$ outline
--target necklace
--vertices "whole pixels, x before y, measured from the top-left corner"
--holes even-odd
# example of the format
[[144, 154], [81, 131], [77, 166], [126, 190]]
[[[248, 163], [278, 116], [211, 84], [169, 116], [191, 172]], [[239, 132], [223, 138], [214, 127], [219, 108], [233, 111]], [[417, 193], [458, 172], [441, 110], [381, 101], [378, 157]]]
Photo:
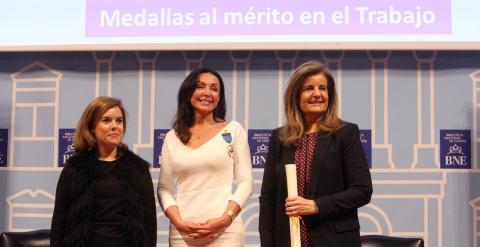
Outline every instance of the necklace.
[[190, 128], [191, 138], [190, 136], [190, 141], [199, 142], [203, 142], [201, 141], [209, 139], [211, 138], [226, 125], [222, 122], [216, 122], [214, 123], [213, 123], [197, 126]]

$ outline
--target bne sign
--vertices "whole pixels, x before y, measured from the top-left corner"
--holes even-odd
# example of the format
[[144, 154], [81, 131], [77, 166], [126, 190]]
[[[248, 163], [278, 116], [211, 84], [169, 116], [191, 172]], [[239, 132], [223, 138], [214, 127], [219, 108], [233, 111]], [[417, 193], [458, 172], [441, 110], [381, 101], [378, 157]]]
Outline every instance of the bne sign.
[[467, 164], [467, 156], [463, 155], [461, 156], [445, 156], [445, 164], [448, 165], [461, 165], [466, 166]]
[[72, 154], [63, 154], [62, 157], [63, 157], [62, 160], [62, 164], [66, 164], [66, 161], [72, 156], [76, 154], [74, 153], [70, 153]]
[[266, 163], [266, 157], [262, 155], [252, 155], [252, 164], [255, 165], [262, 165]]

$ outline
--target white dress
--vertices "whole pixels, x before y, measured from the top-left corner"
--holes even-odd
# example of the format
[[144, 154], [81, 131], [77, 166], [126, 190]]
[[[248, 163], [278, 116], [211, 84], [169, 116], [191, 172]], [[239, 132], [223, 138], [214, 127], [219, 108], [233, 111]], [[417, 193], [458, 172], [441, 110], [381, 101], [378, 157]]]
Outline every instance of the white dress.
[[[196, 149], [185, 146], [171, 129], [166, 135], [162, 149], [161, 165], [157, 192], [160, 205], [164, 210], [173, 205], [177, 205], [182, 219], [203, 222], [208, 219], [222, 216], [230, 200], [234, 201], [242, 208], [251, 195], [253, 187], [250, 154], [246, 133], [242, 126], [236, 121], [231, 121], [216, 135]], [[241, 217], [236, 217], [230, 226], [216, 239], [194, 239], [185, 234], [181, 233], [171, 223], [169, 235], [170, 246], [244, 246], [243, 223]], [[230, 133], [233, 150], [233, 156], [229, 155], [229, 144], [221, 134]], [[234, 175], [237, 184], [234, 193], [233, 188]]]

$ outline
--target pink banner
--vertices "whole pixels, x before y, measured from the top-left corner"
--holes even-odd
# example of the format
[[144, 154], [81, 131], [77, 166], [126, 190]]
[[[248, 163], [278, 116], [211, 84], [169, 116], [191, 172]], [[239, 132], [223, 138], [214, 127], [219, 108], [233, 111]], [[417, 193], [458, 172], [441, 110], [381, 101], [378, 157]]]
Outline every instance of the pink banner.
[[180, 0], [176, 1], [156, 0], [141, 0], [135, 1], [115, 0], [86, 0], [86, 22], [85, 29], [87, 37], [122, 37], [199, 35], [212, 36], [235, 35], [310, 35], [342, 34], [347, 35], [380, 34], [450, 34], [452, 28], [450, 0], [421, 0], [411, 1], [399, 0], [383, 1], [365, 0], [353, 1], [341, 0], [337, 1], [287, 0], [271, 0], [263, 1], [259, 0], [227, 1], [223, 0], [209, 1]]

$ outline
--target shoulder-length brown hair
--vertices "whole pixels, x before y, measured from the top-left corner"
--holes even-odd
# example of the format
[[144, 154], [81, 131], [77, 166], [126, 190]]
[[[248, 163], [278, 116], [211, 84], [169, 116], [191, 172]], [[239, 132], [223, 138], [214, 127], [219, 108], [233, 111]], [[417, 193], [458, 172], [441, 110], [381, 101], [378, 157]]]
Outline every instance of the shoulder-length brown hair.
[[338, 116], [338, 105], [334, 79], [326, 67], [321, 63], [314, 61], [309, 61], [299, 66], [292, 74], [284, 96], [286, 124], [282, 129], [280, 133], [280, 138], [284, 144], [292, 144], [296, 145], [298, 141], [304, 133], [304, 121], [300, 107], [300, 96], [304, 82], [308, 77], [320, 74], [323, 74], [327, 80], [327, 88], [329, 100], [326, 112], [319, 119], [316, 124], [319, 131], [330, 133], [341, 127], [341, 122]]
[[226, 105], [224, 83], [222, 78], [218, 72], [209, 68], [200, 68], [189, 73], [182, 83], [179, 90], [177, 100], [178, 101], [177, 110], [173, 124], [173, 128], [176, 134], [183, 144], [187, 144], [192, 136], [189, 130], [193, 125], [195, 118], [194, 109], [191, 103], [191, 98], [197, 86], [198, 78], [201, 74], [206, 73], [212, 74], [214, 76], [218, 79], [220, 86], [220, 95], [218, 104], [213, 113], [214, 120], [220, 122], [225, 121], [226, 109]]
[[78, 152], [86, 151], [96, 147], [97, 144], [95, 136], [92, 131], [100, 120], [103, 114], [110, 109], [115, 107], [119, 107], [122, 113], [123, 121], [124, 133], [126, 130], [127, 123], [126, 118], [126, 112], [124, 107], [120, 99], [109, 97], [103, 96], [97, 98], [90, 102], [84, 111], [76, 127], [74, 139], [74, 149]]

